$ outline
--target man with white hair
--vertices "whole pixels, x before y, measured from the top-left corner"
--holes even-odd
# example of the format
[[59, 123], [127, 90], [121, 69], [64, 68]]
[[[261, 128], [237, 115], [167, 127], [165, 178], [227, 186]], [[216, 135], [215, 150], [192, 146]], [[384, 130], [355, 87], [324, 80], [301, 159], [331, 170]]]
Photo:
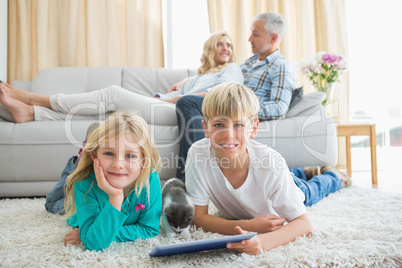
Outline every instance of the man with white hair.
[[[260, 121], [280, 119], [284, 117], [287, 113], [294, 89], [294, 80], [290, 65], [282, 55], [279, 49], [279, 44], [283, 37], [285, 30], [285, 23], [282, 16], [275, 12], [268, 12], [255, 16], [251, 28], [252, 32], [248, 40], [251, 44], [252, 51], [254, 55], [245, 61], [241, 66], [244, 78], [244, 85], [252, 89], [258, 98], [260, 103], [260, 107], [258, 115]], [[203, 97], [190, 95], [181, 97], [176, 104], [176, 111], [179, 129], [180, 139], [180, 146], [177, 173], [177, 177], [184, 181], [185, 179], [184, 168], [188, 150], [193, 143], [205, 137], [202, 125], [202, 116], [201, 109]]]

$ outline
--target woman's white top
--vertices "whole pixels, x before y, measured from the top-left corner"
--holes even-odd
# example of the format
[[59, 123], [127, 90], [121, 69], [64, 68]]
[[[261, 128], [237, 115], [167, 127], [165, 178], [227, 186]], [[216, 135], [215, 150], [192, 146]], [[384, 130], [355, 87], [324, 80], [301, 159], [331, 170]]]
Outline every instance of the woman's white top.
[[223, 68], [220, 72], [212, 73], [200, 74], [193, 77], [187, 82], [183, 83], [183, 81], [187, 80], [188, 78], [182, 81], [181, 86], [178, 91], [173, 91], [167, 94], [157, 93], [153, 96], [163, 98], [161, 99], [170, 98], [179, 95], [185, 95], [189, 94], [193, 95], [197, 93], [207, 92], [208, 91], [215, 86], [222, 83], [231, 82], [237, 82], [243, 84], [244, 78], [242, 72], [240, 68], [237, 64], [233, 63]]

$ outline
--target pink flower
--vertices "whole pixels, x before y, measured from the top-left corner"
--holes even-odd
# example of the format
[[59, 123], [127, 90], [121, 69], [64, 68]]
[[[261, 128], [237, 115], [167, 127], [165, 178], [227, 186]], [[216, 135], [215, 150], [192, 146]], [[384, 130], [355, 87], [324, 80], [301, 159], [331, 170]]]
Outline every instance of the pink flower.
[[321, 51], [314, 56], [306, 59], [302, 61], [301, 68], [302, 73], [307, 76], [312, 83], [315, 88], [319, 91], [324, 91], [324, 87], [329, 83], [335, 82], [340, 80], [338, 78], [347, 67], [347, 63], [342, 55], [328, 53]]
[[333, 63], [338, 62], [342, 60], [342, 57], [335, 54], [324, 54], [322, 57], [322, 59], [325, 64], [329, 63]]
[[331, 63], [333, 63], [337, 61], [338, 60], [338, 56], [334, 54], [332, 54], [331, 56], [330, 54], [330, 59]]
[[145, 206], [145, 205], [138, 203], [136, 207], [135, 208], [137, 213], [138, 211], [139, 210], [144, 210]]
[[310, 70], [310, 67], [309, 66], [306, 66], [302, 67], [302, 72], [303, 74], [307, 74]]
[[322, 70], [321, 66], [316, 66], [316, 68], [315, 66], [313, 70], [312, 70], [314, 74], [318, 74], [322, 73], [323, 70]]
[[330, 63], [331, 61], [331, 56], [328, 54], [324, 54], [322, 57], [323, 62], [326, 63]]

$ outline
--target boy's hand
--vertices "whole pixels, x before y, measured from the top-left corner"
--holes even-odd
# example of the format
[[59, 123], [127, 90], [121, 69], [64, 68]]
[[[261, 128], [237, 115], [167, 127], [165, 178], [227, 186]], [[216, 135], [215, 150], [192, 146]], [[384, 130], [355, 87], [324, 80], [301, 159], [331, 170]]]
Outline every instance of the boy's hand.
[[264, 233], [271, 232], [276, 230], [283, 226], [286, 221], [286, 219], [275, 215], [264, 215], [257, 217], [250, 220], [252, 228], [250, 230], [255, 231], [253, 232]]
[[67, 233], [64, 240], [64, 245], [67, 246], [68, 244], [77, 245], [81, 244], [81, 241], [79, 235], [79, 229], [77, 228]]
[[[262, 253], [263, 252], [260, 240], [258, 235], [248, 240], [244, 240], [240, 242], [234, 243], [228, 243], [227, 246], [228, 249], [234, 250], [241, 253], [246, 253], [250, 255], [257, 255]], [[235, 230], [237, 234], [245, 234], [250, 232], [242, 230], [239, 226], [235, 226]]]

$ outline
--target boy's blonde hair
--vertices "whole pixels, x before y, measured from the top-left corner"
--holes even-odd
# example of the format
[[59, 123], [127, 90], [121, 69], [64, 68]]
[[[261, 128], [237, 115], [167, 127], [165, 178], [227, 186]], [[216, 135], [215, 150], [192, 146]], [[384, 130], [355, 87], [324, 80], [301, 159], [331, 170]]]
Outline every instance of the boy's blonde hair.
[[232, 82], [230, 83], [226, 83], [220, 84], [212, 88], [206, 95], [203, 101], [202, 108], [202, 112], [205, 122], [216, 117], [224, 117], [231, 118], [234, 116], [243, 115], [248, 117], [252, 123], [258, 120], [259, 103], [258, 99], [252, 90], [242, 84]]
[[118, 111], [112, 114], [96, 129], [92, 133], [88, 139], [80, 157], [77, 167], [67, 180], [65, 204], [66, 216], [67, 218], [75, 213], [76, 209], [74, 199], [74, 184], [79, 181], [86, 179], [94, 169], [93, 162], [91, 155], [96, 153], [100, 145], [105, 141], [112, 141], [117, 139], [128, 132], [132, 134], [142, 153], [143, 157], [142, 169], [139, 175], [126, 195], [135, 190], [137, 197], [145, 186], [149, 194], [149, 176], [151, 172], [160, 170], [161, 160], [153, 137], [145, 120], [140, 116], [130, 112]]
[[[228, 34], [224, 31], [220, 31], [218, 32], [212, 33], [210, 37], [206, 40], [203, 46], [203, 52], [201, 56], [201, 65], [198, 70], [198, 74], [214, 73], [219, 71], [231, 63], [233, 63], [235, 60], [234, 50], [232, 41]], [[217, 53], [217, 45], [220, 37], [225, 36], [230, 40], [231, 45], [232, 53], [230, 60], [226, 63], [222, 65], [217, 66], [214, 59]]]

